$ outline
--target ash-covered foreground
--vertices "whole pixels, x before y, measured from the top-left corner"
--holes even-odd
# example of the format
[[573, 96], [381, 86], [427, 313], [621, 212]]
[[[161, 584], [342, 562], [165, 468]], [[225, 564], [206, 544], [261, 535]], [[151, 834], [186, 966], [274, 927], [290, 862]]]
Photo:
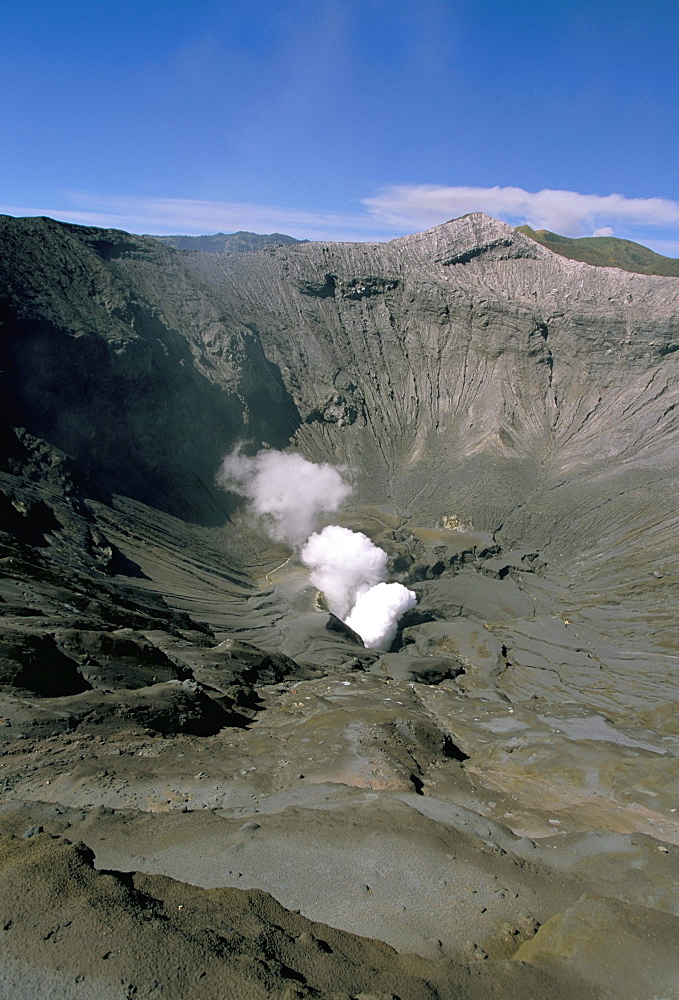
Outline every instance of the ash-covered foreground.
[[[4, 996], [108, 996], [452, 997], [675, 997], [679, 980], [679, 868], [676, 418], [679, 293], [676, 280], [628, 274], [566, 261], [491, 219], [475, 216], [381, 246], [303, 244], [238, 255], [177, 252], [148, 239], [37, 220], [3, 220], [0, 253], [2, 288], [1, 628], [2, 940]], [[243, 439], [254, 456], [265, 446], [345, 469], [354, 493], [295, 538], [270, 541], [239, 499], [215, 480], [223, 458]], [[416, 594], [417, 604], [402, 615], [391, 652], [367, 649], [310, 581], [303, 540], [328, 523], [364, 536], [387, 553], [385, 576]]]

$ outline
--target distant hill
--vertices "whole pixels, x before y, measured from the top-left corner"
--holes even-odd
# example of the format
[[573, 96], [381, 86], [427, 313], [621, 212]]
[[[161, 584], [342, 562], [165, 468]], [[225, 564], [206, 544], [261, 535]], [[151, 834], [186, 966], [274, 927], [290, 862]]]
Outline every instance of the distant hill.
[[574, 239], [562, 236], [547, 230], [534, 230], [525, 224], [516, 229], [561, 256], [598, 266], [615, 267], [637, 273], [679, 277], [679, 259], [665, 257], [635, 242], [614, 237], [587, 237]]
[[184, 235], [152, 236], [158, 240], [177, 249], [210, 252], [240, 252], [260, 250], [268, 246], [286, 244], [305, 243], [309, 240], [299, 240], [285, 234], [275, 233], [266, 235], [243, 231], [239, 231], [234, 233], [228, 234], [221, 232], [215, 234], [194, 236]]

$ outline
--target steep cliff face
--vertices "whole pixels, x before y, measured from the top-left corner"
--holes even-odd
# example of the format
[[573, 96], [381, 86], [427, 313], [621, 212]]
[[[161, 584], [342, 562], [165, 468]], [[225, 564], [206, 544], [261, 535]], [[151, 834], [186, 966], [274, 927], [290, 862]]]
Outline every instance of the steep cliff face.
[[[385, 491], [407, 505], [416, 494], [420, 506], [463, 503], [464, 513], [495, 529], [513, 500], [524, 503], [534, 490], [585, 469], [659, 458], [667, 450], [676, 368], [672, 353], [679, 344], [676, 282], [598, 269], [558, 258], [504, 225], [482, 216], [471, 216], [424, 233], [377, 246], [315, 244], [242, 257], [193, 258], [191, 264], [257, 331], [267, 355], [279, 366], [303, 422], [296, 438], [304, 448], [335, 453], [377, 478], [375, 494]], [[471, 478], [479, 483], [477, 492], [465, 500]], [[433, 461], [439, 475], [427, 474]]]
[[[221, 523], [228, 508], [223, 493], [214, 487], [215, 470], [226, 448], [246, 432], [284, 447], [296, 423], [296, 411], [274, 367], [267, 362], [257, 338], [237, 323], [231, 325], [221, 312], [221, 305], [182, 268], [179, 254], [148, 239], [60, 224], [44, 219], [19, 221], [3, 217], [0, 233], [0, 273], [2, 328], [2, 388], [5, 427], [21, 426], [72, 456], [93, 492], [118, 491], [193, 520]], [[210, 338], [217, 329], [223, 335], [222, 362], [203, 357], [200, 338]]]
[[666, 466], [673, 456], [679, 314], [676, 281], [595, 268], [560, 258], [505, 225], [476, 214], [388, 244], [302, 244], [243, 254], [178, 254], [147, 239], [38, 220], [3, 220], [2, 245], [4, 377], [14, 419], [69, 453], [109, 487], [144, 498], [183, 495], [182, 514], [200, 514], [199, 488], [209, 492], [219, 455], [237, 436], [282, 447], [295, 435], [296, 446], [318, 457], [329, 455], [354, 465], [362, 497], [412, 503], [431, 513], [451, 505], [493, 530], [535, 492], [594, 470]]
[[[553, 914], [587, 945], [567, 954], [546, 928], [523, 953], [549, 976], [554, 996], [562, 974], [600, 983], [600, 966], [634, 906], [640, 928], [652, 908], [670, 941], [679, 901], [667, 873], [678, 858], [656, 842], [679, 843], [676, 813], [677, 762], [679, 537], [676, 500], [679, 457], [679, 281], [572, 262], [485, 215], [472, 215], [387, 244], [293, 244], [240, 254], [178, 252], [149, 238], [37, 220], [0, 219], [0, 541], [1, 577], [0, 696], [3, 715], [27, 742], [6, 741], [14, 763], [4, 778], [9, 800], [141, 811], [129, 828], [94, 824], [69, 814], [109, 867], [142, 866], [199, 883], [262, 887], [307, 916], [434, 958], [505, 960]], [[355, 490], [341, 523], [365, 531], [388, 551], [391, 575], [416, 590], [419, 604], [403, 618], [393, 652], [366, 651], [320, 604], [295, 553], [267, 542], [215, 479], [220, 459], [239, 439], [346, 466]], [[167, 851], [150, 815], [200, 809], [210, 812], [209, 835], [195, 816], [178, 838], [197, 844], [188, 876], [185, 850]], [[606, 972], [621, 997], [636, 997], [623, 964]], [[89, 764], [73, 745], [83, 735], [103, 734]], [[374, 842], [389, 859], [373, 892]], [[658, 995], [676, 972], [669, 965], [647, 987]], [[589, 891], [614, 897], [600, 910], [578, 898]], [[44, 733], [62, 743], [56, 771]], [[210, 867], [216, 837], [222, 868]], [[121, 761], [118, 748], [142, 746]], [[163, 753], [145, 745], [163, 736]]]

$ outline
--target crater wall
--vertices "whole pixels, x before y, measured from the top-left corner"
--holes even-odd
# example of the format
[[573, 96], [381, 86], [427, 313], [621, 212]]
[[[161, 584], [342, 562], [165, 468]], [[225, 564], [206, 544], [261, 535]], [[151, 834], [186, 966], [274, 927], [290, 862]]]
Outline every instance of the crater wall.
[[[204, 887], [245, 888], [244, 911], [265, 913], [257, 889], [300, 912], [296, 952], [278, 924], [260, 940], [233, 939], [233, 955], [254, 955], [268, 995], [289, 997], [291, 968], [302, 996], [312, 921], [375, 938], [387, 972], [353, 946], [337, 997], [398, 996], [456, 996], [595, 995], [627, 1000], [664, 993], [679, 974], [675, 953], [679, 835], [678, 514], [679, 281], [568, 261], [494, 219], [476, 214], [385, 244], [294, 243], [241, 254], [176, 250], [153, 239], [35, 219], [0, 218], [0, 655], [1, 831], [26, 832], [27, 848], [7, 847], [22, 865], [34, 849], [60, 865], [70, 853], [46, 849], [51, 836], [82, 840], [93, 850], [77, 862], [93, 892], [116, 870], [165, 874]], [[239, 502], [215, 483], [220, 459], [239, 440], [249, 448], [290, 448], [313, 460], [342, 465], [355, 490], [339, 520], [387, 549], [391, 577], [415, 589], [419, 604], [404, 616], [391, 652], [370, 651], [323, 607], [295, 553], [266, 539]], [[24, 929], [7, 953], [24, 962], [35, 919], [20, 900], [0, 925]], [[122, 875], [120, 886], [147, 885], [165, 899], [166, 883]], [[199, 890], [173, 882], [182, 901], [204, 900]], [[31, 952], [42, 969], [46, 935]], [[49, 944], [65, 969], [65, 949]]]

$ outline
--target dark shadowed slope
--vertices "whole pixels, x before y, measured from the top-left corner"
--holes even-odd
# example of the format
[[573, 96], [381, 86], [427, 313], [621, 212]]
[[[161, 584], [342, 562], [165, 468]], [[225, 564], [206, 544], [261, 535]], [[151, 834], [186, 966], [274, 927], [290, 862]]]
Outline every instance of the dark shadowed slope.
[[[135, 237], [109, 230], [91, 230], [40, 219], [17, 221], [3, 217], [1, 234], [2, 392], [5, 425], [19, 425], [70, 455], [96, 492], [115, 490], [192, 519], [222, 522], [226, 508], [225, 495], [214, 486], [215, 470], [224, 451], [239, 437], [249, 433], [278, 447], [285, 445], [298, 422], [294, 406], [276, 368], [263, 357], [258, 337], [240, 323], [230, 325], [228, 311], [188, 273], [174, 251], [160, 246], [153, 238]], [[221, 348], [222, 358], [207, 358], [201, 340], [226, 328], [231, 328]]]

